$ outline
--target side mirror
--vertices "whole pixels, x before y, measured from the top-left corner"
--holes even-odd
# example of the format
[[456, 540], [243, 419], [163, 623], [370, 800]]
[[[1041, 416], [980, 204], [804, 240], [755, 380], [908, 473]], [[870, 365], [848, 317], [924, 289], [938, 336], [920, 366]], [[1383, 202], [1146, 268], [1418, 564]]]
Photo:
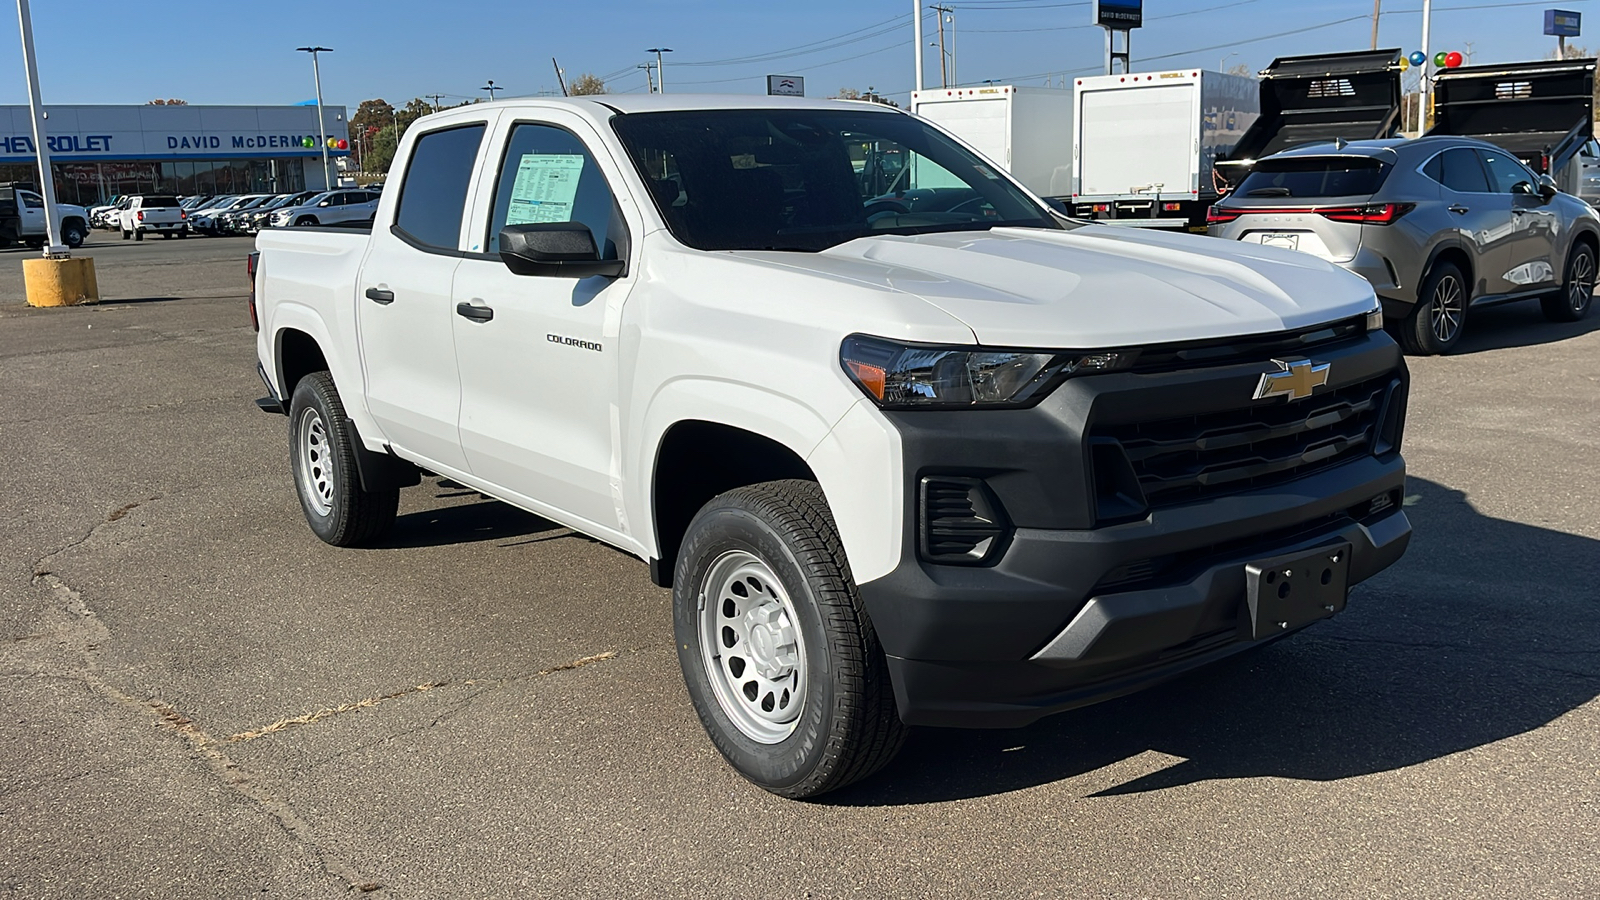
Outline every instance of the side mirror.
[[331, 200], [324, 200], [318, 203], [318, 207], [327, 207], [331, 204]]
[[1552, 199], [1559, 193], [1559, 189], [1554, 180], [1549, 174], [1539, 175], [1538, 193], [1543, 199], [1547, 201]]
[[499, 254], [511, 272], [520, 275], [582, 278], [594, 276], [619, 277], [626, 272], [626, 261], [601, 259], [591, 231], [585, 224], [573, 222], [510, 224], [499, 232]]
[[1057, 198], [1042, 198], [1045, 205], [1053, 210], [1060, 215], [1070, 217], [1072, 214], [1071, 210], [1064, 201]]

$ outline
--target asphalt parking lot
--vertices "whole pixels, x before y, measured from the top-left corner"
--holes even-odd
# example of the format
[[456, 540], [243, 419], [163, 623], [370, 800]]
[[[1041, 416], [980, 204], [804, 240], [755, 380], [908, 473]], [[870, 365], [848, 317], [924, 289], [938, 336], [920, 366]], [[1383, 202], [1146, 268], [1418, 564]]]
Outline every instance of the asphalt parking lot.
[[637, 561], [542, 520], [431, 480], [403, 493], [399, 527], [383, 549], [334, 550], [306, 529], [289, 481], [284, 419], [259, 413], [241, 238], [125, 243], [97, 232], [90, 246], [106, 303], [58, 311], [24, 306], [20, 250], [0, 253], [0, 542], [0, 897], [547, 897], [1586, 897], [1600, 889], [1600, 316], [1574, 327], [1545, 324], [1535, 303], [1481, 311], [1457, 356], [1416, 360], [1406, 449], [1414, 543], [1401, 564], [1357, 589], [1345, 614], [1282, 643], [1158, 689], [1007, 732], [918, 731], [896, 764], [871, 780], [813, 803], [786, 802], [748, 786], [717, 757], [688, 706], [671, 641], [669, 600]]

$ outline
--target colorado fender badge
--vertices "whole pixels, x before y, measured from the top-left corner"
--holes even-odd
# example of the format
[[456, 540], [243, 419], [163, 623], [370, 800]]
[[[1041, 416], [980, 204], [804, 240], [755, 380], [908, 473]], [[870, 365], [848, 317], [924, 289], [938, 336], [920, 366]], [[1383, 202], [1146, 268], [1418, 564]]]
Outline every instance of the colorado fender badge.
[[1286, 396], [1293, 400], [1299, 400], [1311, 396], [1315, 389], [1328, 384], [1331, 368], [1331, 363], [1316, 363], [1305, 359], [1288, 361], [1272, 360], [1282, 371], [1262, 374], [1252, 399], [1260, 400]]

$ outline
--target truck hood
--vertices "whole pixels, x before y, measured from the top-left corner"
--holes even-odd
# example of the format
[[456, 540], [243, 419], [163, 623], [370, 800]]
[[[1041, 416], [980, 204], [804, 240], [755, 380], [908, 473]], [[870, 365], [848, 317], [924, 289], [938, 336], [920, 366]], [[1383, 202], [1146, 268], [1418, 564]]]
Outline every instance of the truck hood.
[[887, 235], [858, 239], [816, 254], [741, 253], [737, 254], [918, 296], [968, 326], [982, 345], [1088, 349], [1229, 337], [1309, 327], [1364, 314], [1378, 305], [1368, 282], [1308, 254], [1194, 235], [1153, 233], [1142, 229], [1090, 225], [1064, 231], [1014, 228], [908, 236]]

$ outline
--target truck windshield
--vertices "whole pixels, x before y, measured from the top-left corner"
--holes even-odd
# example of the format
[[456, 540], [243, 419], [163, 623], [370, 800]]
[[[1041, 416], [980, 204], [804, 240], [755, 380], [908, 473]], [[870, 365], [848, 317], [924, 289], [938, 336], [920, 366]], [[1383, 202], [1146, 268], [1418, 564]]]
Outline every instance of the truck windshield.
[[1377, 192], [1392, 167], [1370, 157], [1329, 156], [1325, 157], [1291, 157], [1261, 160], [1240, 184], [1235, 196], [1260, 198], [1283, 197], [1310, 198], [1368, 196]]
[[820, 251], [863, 236], [989, 229], [1000, 225], [1045, 228], [1063, 227], [1035, 200], [1001, 176], [994, 168], [929, 125], [912, 116], [867, 110], [760, 109], [642, 113], [617, 116], [611, 121], [676, 239], [700, 250], [775, 250]]

